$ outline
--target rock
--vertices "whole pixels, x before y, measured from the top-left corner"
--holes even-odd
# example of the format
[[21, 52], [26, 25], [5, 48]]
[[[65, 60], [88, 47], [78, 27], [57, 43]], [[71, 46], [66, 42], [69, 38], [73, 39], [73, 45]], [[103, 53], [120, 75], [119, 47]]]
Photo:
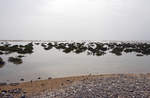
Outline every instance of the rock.
[[145, 56], [142, 54], [138, 54], [135, 56]]
[[11, 83], [8, 85], [15, 86], [19, 85], [19, 83]]
[[19, 98], [26, 98], [26, 96], [25, 95], [21, 95], [21, 97]]
[[26, 57], [24, 55], [20, 55], [16, 56], [19, 58]]
[[1, 81], [0, 86], [4, 86], [8, 84], [6, 82], [2, 82]]
[[8, 92], [6, 90], [2, 90], [1, 93], [3, 93], [3, 94]]
[[9, 57], [8, 61], [13, 63], [16, 64], [21, 64], [23, 62], [21, 58], [17, 57]]
[[74, 81], [70, 80], [65, 80], [68, 82], [72, 83]]
[[23, 77], [22, 79], [21, 77], [20, 81], [24, 81]]
[[0, 58], [0, 65], [4, 65], [5, 63], [1, 57]]
[[49, 77], [48, 80], [51, 80], [52, 78], [53, 77]]
[[4, 54], [4, 53], [0, 51], [0, 55]]

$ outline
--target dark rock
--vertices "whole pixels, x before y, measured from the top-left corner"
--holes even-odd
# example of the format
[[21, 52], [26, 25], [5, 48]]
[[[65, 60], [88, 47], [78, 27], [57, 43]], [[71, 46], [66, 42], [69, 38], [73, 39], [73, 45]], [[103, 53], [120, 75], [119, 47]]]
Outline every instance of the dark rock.
[[36, 43], [34, 44], [39, 45], [41, 43]]
[[24, 55], [20, 55], [16, 56], [19, 58], [26, 57]]
[[8, 85], [15, 86], [19, 85], [19, 83], [11, 83]]
[[1, 57], [0, 58], [0, 65], [4, 65], [5, 63]]
[[135, 56], [145, 56], [142, 54], [138, 54]]
[[24, 81], [23, 77], [22, 79], [21, 77], [20, 81]]
[[4, 53], [0, 51], [0, 55], [4, 54]]
[[7, 91], [6, 90], [2, 90], [1, 93], [7, 93]]
[[19, 98], [26, 98], [26, 96], [25, 95], [21, 95], [21, 97]]
[[21, 58], [15, 57], [9, 57], [8, 61], [13, 63], [16, 64], [21, 64], [23, 62]]
[[1, 81], [0, 86], [4, 86], [8, 84], [6, 82], [2, 82]]
[[51, 80], [52, 78], [53, 77], [49, 77], [48, 80]]

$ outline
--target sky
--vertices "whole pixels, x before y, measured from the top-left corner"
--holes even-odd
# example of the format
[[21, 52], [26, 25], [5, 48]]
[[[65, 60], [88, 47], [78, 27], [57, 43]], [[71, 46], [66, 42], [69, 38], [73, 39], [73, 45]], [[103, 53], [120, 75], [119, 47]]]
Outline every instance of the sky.
[[150, 40], [150, 0], [0, 0], [0, 40]]

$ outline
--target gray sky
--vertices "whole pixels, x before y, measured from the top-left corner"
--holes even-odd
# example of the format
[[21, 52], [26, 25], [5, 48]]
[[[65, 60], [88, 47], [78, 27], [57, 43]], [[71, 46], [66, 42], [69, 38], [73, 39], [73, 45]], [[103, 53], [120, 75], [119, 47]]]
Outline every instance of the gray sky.
[[31, 39], [34, 40], [38, 39], [45, 40], [149, 40], [150, 38], [150, 0], [0, 0], [0, 40], [27, 40]]

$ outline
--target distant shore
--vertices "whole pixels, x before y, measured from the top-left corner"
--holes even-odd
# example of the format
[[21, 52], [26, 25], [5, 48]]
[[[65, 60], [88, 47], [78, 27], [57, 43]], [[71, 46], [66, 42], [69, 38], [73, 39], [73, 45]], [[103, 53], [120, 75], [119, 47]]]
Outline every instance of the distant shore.
[[38, 93], [43, 92], [47, 90], [51, 91], [55, 90], [59, 90], [60, 89], [68, 86], [73, 84], [74, 83], [86, 80], [89, 80], [87, 81], [94, 79], [100, 78], [105, 79], [103, 78], [108, 78], [112, 79], [116, 77], [134, 77], [132, 78], [137, 77], [135, 78], [140, 77], [144, 77], [146, 79], [150, 79], [150, 73], [146, 73], [148, 74], [107, 74], [97, 75], [93, 75], [77, 76], [68, 77], [60, 78], [50, 78], [46, 80], [40, 80], [36, 81], [24, 82], [19, 84], [13, 85], [8, 85], [0, 86], [0, 90], [1, 92], [4, 91], [8, 91], [17, 89], [21, 90], [16, 94], [16, 96], [20, 96], [23, 92], [24, 93], [29, 96], [31, 96], [33, 94], [40, 94]]

